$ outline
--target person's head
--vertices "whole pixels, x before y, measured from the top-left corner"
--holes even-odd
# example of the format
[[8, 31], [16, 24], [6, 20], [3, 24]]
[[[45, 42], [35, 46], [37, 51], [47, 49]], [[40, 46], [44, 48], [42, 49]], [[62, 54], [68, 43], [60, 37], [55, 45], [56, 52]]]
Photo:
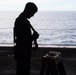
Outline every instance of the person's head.
[[32, 2], [28, 2], [25, 7], [25, 8], [23, 12], [26, 16], [28, 18], [32, 17], [38, 10], [37, 6], [33, 3]]

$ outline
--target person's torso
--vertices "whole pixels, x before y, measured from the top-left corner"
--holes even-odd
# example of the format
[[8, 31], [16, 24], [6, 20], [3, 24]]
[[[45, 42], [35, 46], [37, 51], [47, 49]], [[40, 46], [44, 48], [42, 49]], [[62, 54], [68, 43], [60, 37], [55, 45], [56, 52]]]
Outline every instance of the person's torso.
[[15, 28], [17, 39], [16, 40], [16, 44], [27, 45], [27, 46], [32, 44], [32, 42], [31, 35], [32, 37], [31, 33], [30, 22], [25, 18], [21, 16], [19, 16], [16, 20], [15, 24]]

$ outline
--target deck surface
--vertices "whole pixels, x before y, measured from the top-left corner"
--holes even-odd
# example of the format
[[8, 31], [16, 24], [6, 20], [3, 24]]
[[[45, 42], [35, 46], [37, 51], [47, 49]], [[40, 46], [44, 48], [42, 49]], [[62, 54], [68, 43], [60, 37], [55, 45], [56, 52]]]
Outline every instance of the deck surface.
[[[39, 48], [38, 51], [34, 52], [36, 51], [32, 51], [31, 66], [31, 75], [39, 75], [40, 70], [41, 66], [41, 60], [44, 55], [50, 51], [60, 51], [62, 54], [62, 58], [64, 65], [67, 75], [76, 75], [76, 48], [50, 48], [46, 47], [48, 48], [41, 47], [43, 48]], [[16, 68], [16, 61], [14, 59], [12, 53], [13, 55], [13, 48], [9, 47], [3, 47], [5, 48], [1, 47], [0, 48], [0, 75], [17, 75], [15, 74]]]

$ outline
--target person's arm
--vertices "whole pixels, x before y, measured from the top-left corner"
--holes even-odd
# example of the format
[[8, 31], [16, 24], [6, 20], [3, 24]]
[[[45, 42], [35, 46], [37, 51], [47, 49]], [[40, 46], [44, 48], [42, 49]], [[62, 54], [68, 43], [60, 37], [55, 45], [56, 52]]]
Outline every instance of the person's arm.
[[37, 33], [35, 30], [32, 36], [32, 41], [37, 40], [39, 37], [38, 31]]
[[32, 48], [36, 51], [37, 51], [38, 47], [37, 39], [39, 38], [39, 34], [36, 32], [34, 32], [32, 36], [32, 41], [34, 41], [34, 45], [36, 45]]

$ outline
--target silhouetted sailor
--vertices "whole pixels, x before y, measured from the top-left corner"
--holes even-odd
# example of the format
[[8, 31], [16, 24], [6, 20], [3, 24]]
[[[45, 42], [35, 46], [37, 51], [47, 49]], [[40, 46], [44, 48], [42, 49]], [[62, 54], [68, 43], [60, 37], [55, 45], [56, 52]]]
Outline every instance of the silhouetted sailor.
[[[37, 6], [33, 3], [32, 2], [28, 2], [26, 5], [24, 10], [15, 21], [14, 32], [14, 41], [16, 44], [14, 52], [14, 57], [17, 62], [17, 66], [16, 75], [30, 75], [30, 68], [31, 54], [32, 46], [32, 42], [33, 40], [36, 46], [35, 48], [39, 47], [38, 46], [36, 40], [39, 36], [39, 35], [34, 29], [31, 25], [29, 21], [27, 20], [30, 19], [38, 10]], [[33, 35], [31, 31], [31, 30], [33, 30]]]

